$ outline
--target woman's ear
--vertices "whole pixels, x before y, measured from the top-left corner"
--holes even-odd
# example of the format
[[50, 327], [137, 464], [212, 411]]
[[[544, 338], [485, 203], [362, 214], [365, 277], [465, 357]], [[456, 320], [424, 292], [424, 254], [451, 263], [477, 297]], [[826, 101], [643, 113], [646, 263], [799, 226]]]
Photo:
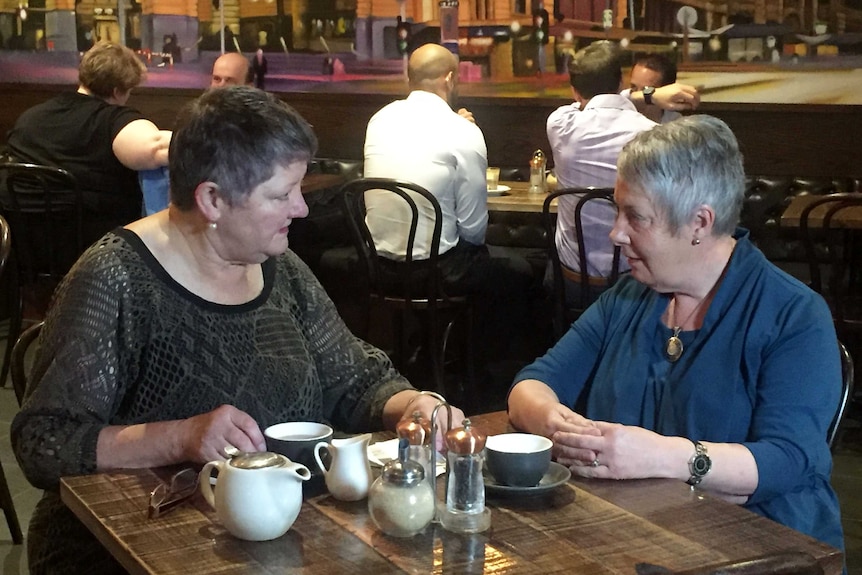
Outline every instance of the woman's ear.
[[693, 228], [694, 239], [701, 240], [708, 237], [712, 234], [715, 221], [715, 213], [713, 208], [707, 204], [701, 204], [697, 209], [694, 216], [693, 222], [694, 230]]
[[194, 193], [195, 203], [208, 222], [213, 223], [217, 222], [220, 218], [226, 204], [224, 199], [221, 195], [219, 186], [215, 183], [210, 181], [206, 181], [201, 183], [195, 188]]

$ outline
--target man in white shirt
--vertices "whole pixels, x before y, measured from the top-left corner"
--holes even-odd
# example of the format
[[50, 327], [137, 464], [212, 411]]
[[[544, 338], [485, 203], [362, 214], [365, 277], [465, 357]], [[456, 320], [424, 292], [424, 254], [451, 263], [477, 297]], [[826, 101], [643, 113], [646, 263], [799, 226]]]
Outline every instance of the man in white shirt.
[[[462, 240], [474, 245], [483, 245], [487, 225], [486, 148], [483, 134], [467, 110], [453, 111], [450, 104], [456, 94], [458, 62], [456, 57], [444, 47], [434, 44], [426, 44], [414, 51], [409, 61], [408, 75], [411, 92], [406, 99], [393, 102], [376, 113], [368, 122], [364, 153], [364, 172], [366, 177], [384, 177], [412, 182], [429, 190], [440, 203], [443, 219], [440, 253], [445, 254]], [[379, 253], [393, 259], [403, 259], [406, 252], [406, 239], [404, 231], [409, 224], [410, 214], [406, 208], [394, 214], [392, 204], [369, 197], [367, 203], [367, 220]], [[413, 257], [421, 259], [429, 257], [430, 237], [425, 235], [417, 239]], [[428, 213], [425, 217], [430, 221], [434, 214]]]
[[[487, 247], [484, 242], [488, 220], [486, 179], [487, 153], [483, 134], [467, 109], [453, 110], [452, 105], [457, 94], [458, 58], [438, 44], [425, 44], [414, 51], [408, 62], [408, 79], [411, 92], [406, 99], [394, 101], [377, 112], [368, 122], [364, 151], [364, 175], [411, 182], [423, 187], [437, 197], [443, 218], [439, 263], [444, 283], [448, 291], [477, 294], [477, 331], [505, 345], [506, 332], [518, 324], [517, 316], [526, 314], [529, 285], [533, 282], [532, 268], [525, 259], [501, 247]], [[366, 197], [367, 222], [379, 254], [394, 260], [403, 260], [406, 254], [406, 240], [411, 214], [403, 203], [383, 193], [376, 197], [371, 191]], [[420, 233], [414, 245], [414, 259], [426, 259], [429, 255], [433, 211], [420, 209]], [[493, 322], [500, 318], [509, 328], [492, 327]]]
[[[616, 178], [616, 162], [622, 147], [638, 133], [652, 128], [656, 124], [639, 113], [635, 105], [627, 98], [619, 94], [622, 76], [618, 50], [615, 44], [608, 42], [595, 42], [575, 54], [569, 67], [574, 103], [556, 109], [547, 119], [547, 134], [552, 150], [558, 189], [594, 187], [613, 188]], [[562, 264], [579, 273], [587, 272], [590, 276], [604, 277], [611, 274], [613, 247], [608, 235], [615, 216], [614, 208], [602, 202], [590, 202], [581, 213], [587, 253], [587, 270], [580, 270], [574, 215], [574, 208], [579, 196], [565, 196], [560, 198], [558, 209], [558, 220], [555, 240]]]

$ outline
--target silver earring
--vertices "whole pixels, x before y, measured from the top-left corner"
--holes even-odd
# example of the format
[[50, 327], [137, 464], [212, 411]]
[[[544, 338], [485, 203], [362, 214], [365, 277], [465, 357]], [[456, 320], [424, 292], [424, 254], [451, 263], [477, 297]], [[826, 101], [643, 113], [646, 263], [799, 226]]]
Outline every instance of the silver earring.
[[696, 246], [700, 244], [701, 243], [700, 239], [696, 238], [694, 238], [693, 240], [692, 238], [691, 244], [692, 246]]
[[210, 222], [209, 225], [210, 229], [214, 230], [217, 229], [217, 223], [215, 222]]

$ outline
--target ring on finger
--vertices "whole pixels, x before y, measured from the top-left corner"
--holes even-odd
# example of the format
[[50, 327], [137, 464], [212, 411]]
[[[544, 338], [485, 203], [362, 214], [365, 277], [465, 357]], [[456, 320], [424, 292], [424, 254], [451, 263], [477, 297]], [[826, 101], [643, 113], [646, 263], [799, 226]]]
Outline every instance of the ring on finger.
[[594, 468], [599, 466], [599, 461], [597, 457], [592, 461], [591, 466], [594, 467]]

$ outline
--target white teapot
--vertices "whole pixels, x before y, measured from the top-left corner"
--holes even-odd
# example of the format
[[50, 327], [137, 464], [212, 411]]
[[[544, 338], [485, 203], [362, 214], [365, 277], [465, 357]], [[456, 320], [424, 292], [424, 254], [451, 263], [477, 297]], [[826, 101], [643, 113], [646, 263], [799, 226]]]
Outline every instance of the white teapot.
[[[199, 479], [201, 492], [209, 505], [216, 510], [218, 518], [228, 531], [238, 538], [253, 541], [263, 541], [277, 538], [287, 532], [298, 516], [302, 503], [302, 482], [310, 479], [311, 474], [306, 466], [293, 462], [283, 455], [267, 452], [241, 454], [226, 461], [215, 461], [207, 463], [200, 472]], [[214, 468], [218, 470], [217, 485], [214, 491], [209, 479]]]

